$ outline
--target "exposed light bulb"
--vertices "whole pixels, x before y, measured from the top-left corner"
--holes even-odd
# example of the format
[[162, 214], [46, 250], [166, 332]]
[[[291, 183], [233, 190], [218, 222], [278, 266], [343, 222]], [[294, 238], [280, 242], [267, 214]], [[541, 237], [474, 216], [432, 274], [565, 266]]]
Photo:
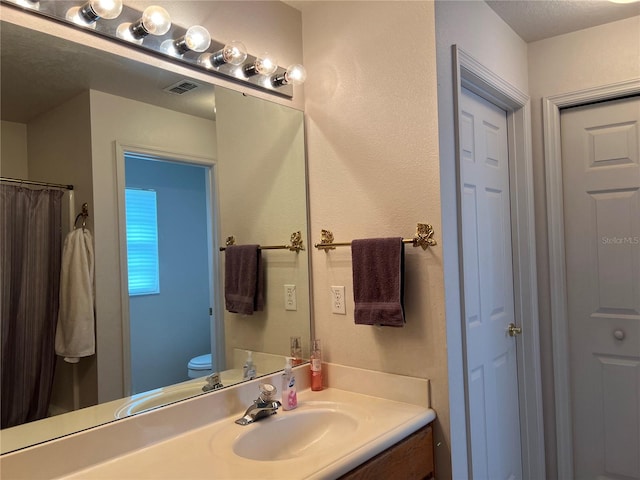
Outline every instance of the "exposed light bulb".
[[271, 75], [278, 69], [277, 60], [268, 53], [264, 53], [264, 54], [257, 58], [255, 62], [255, 66], [257, 73], [264, 75]]
[[160, 36], [168, 32], [171, 26], [171, 20], [169, 14], [164, 8], [157, 6], [150, 6], [143, 11], [143, 15], [140, 21], [145, 30], [150, 34]]
[[273, 87], [279, 87], [283, 85], [299, 85], [305, 82], [307, 76], [305, 68], [299, 64], [295, 64], [289, 66], [284, 74], [279, 75], [272, 77], [271, 82]]
[[114, 19], [118, 17], [122, 11], [123, 7], [123, 3], [122, 0], [89, 0], [88, 5], [99, 18], [110, 19]]
[[198, 58], [198, 63], [206, 68], [210, 69], [219, 67], [225, 64], [240, 65], [247, 59], [247, 51], [245, 46], [242, 42], [236, 41], [231, 41], [225, 45], [222, 49], [212, 54], [206, 53], [202, 55]]
[[66, 19], [76, 24], [87, 27], [95, 28], [95, 23], [99, 18], [110, 19], [114, 19], [118, 17], [122, 11], [123, 7], [123, 0], [90, 0], [83, 5], [78, 7], [71, 7], [66, 13]]
[[277, 69], [277, 60], [271, 56], [267, 53], [263, 53], [263, 54], [256, 58], [255, 62], [244, 66], [243, 71], [245, 77], [250, 77], [259, 74], [268, 76], [274, 73]]
[[123, 23], [117, 29], [116, 34], [119, 38], [140, 44], [145, 37], [150, 34], [160, 36], [168, 32], [171, 27], [171, 20], [169, 14], [164, 8], [157, 6], [150, 6], [144, 10], [141, 19], [133, 23]]
[[181, 55], [188, 51], [203, 52], [209, 48], [211, 41], [211, 37], [208, 31], [204, 27], [195, 25], [197, 26], [191, 26], [186, 32], [184, 36], [174, 42], [176, 52]]
[[285, 73], [285, 78], [286, 82], [290, 84], [297, 85], [304, 83], [306, 79], [307, 75], [306, 70], [301, 64], [295, 64], [288, 67]]

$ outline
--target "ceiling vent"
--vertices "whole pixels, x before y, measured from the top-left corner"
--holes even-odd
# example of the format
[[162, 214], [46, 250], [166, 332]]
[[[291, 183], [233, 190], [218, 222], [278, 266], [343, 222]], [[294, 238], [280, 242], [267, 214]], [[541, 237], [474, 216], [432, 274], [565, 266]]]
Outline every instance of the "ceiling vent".
[[198, 84], [191, 81], [186, 80], [182, 80], [170, 86], [165, 88], [164, 91], [174, 94], [180, 95], [185, 94], [201, 86]]

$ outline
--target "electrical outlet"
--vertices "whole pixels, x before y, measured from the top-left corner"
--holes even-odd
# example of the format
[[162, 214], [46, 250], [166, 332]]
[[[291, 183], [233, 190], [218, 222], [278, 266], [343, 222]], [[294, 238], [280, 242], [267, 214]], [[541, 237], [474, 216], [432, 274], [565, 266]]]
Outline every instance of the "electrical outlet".
[[332, 313], [346, 315], [345, 296], [345, 286], [331, 286], [331, 299]]
[[294, 285], [284, 285], [284, 292], [285, 310], [296, 311], [297, 307], [296, 286]]

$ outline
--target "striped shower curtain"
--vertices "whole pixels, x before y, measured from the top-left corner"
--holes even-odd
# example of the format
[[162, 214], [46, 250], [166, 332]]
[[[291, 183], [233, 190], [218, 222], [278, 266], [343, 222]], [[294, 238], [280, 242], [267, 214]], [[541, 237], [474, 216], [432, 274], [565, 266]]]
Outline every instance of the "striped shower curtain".
[[1, 373], [1, 427], [6, 428], [46, 417], [52, 387], [55, 364], [54, 342], [59, 298], [59, 286], [61, 255], [61, 203], [63, 192], [56, 190], [31, 190], [20, 186], [0, 185], [0, 268], [0, 283]]

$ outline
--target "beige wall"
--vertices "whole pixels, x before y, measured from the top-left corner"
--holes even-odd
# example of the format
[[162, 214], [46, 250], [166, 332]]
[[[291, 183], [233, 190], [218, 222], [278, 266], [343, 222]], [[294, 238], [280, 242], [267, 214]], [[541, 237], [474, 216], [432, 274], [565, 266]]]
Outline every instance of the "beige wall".
[[[431, 379], [432, 405], [438, 414], [436, 433], [439, 478], [449, 477], [449, 423], [439, 178], [434, 9], [432, 2], [322, 2], [302, 2], [304, 61], [310, 75], [305, 86], [312, 242], [319, 242], [322, 228], [333, 231], [336, 242], [360, 238], [394, 236], [413, 237], [417, 222], [432, 223], [439, 245], [428, 251], [408, 246], [406, 252], [405, 310], [407, 322], [404, 328], [381, 328], [354, 324], [351, 255], [348, 247], [329, 251], [312, 250], [315, 333], [323, 342], [325, 360], [351, 366]], [[329, 292], [332, 285], [345, 285], [347, 315], [331, 314]]]
[[[91, 131], [89, 113], [89, 93], [85, 91], [62, 104], [29, 121], [28, 130], [29, 172], [32, 179], [48, 182], [74, 185], [75, 211], [80, 213], [83, 202], [93, 205], [91, 167], [90, 159], [91, 151]], [[92, 228], [94, 216], [89, 216], [88, 225]]]
[[[218, 147], [220, 214], [220, 245], [229, 236], [233, 235], [239, 244], [283, 245], [288, 243], [292, 232], [301, 231], [306, 250], [297, 253], [286, 250], [262, 250], [261, 255], [263, 260], [265, 279], [265, 306], [263, 311], [247, 316], [224, 312], [227, 367], [232, 366], [234, 349], [242, 349], [281, 355], [289, 353], [289, 336], [301, 336], [307, 357], [310, 333], [309, 285], [306, 195], [304, 133], [304, 120], [302, 112], [241, 94], [227, 89], [216, 89]], [[284, 305], [284, 284], [296, 285], [298, 310], [286, 311]], [[259, 371], [264, 372], [264, 365], [257, 365]], [[220, 259], [223, 266], [225, 256]]]
[[467, 478], [467, 443], [465, 417], [464, 367], [463, 359], [460, 282], [459, 273], [456, 157], [454, 133], [453, 64], [452, 45], [456, 45], [476, 59], [494, 73], [525, 93], [528, 89], [527, 68], [527, 46], [486, 3], [478, 1], [437, 1], [435, 6], [437, 53], [439, 139], [440, 157], [440, 178], [443, 225], [443, 242], [446, 302], [448, 363], [450, 386], [452, 468], [454, 478]]
[[544, 411], [545, 415], [545, 441], [548, 475], [550, 479], [557, 478], [556, 465], [556, 449], [550, 305], [546, 199], [541, 101], [543, 97], [568, 93], [627, 80], [640, 78], [640, 16], [532, 43], [528, 45], [529, 77], [532, 111], [532, 137], [536, 210], [536, 232], [541, 348]]
[[28, 179], [27, 135], [27, 125], [14, 122], [2, 121], [0, 124], [0, 175], [6, 177], [13, 178]]

